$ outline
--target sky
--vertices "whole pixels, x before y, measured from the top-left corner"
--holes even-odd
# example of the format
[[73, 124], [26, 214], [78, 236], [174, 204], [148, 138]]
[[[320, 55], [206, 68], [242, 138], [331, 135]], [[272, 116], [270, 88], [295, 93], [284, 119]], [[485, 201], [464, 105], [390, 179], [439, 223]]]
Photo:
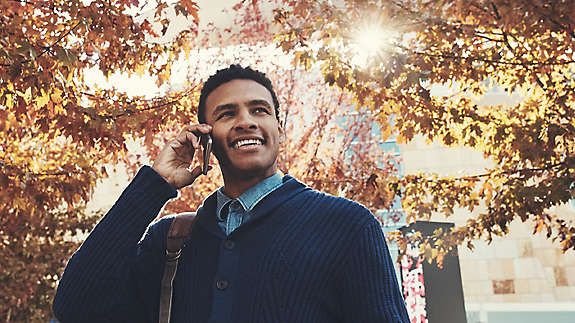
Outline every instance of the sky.
[[[172, 64], [172, 82], [161, 87], [156, 85], [153, 78], [146, 75], [139, 77], [135, 75], [129, 76], [125, 73], [114, 73], [107, 79], [97, 67], [87, 70], [85, 76], [85, 82], [89, 85], [96, 85], [101, 88], [115, 88], [131, 96], [143, 95], [147, 98], [152, 98], [164, 94], [169, 86], [178, 90], [178, 80], [184, 80], [188, 71], [190, 64], [199, 64], [206, 67], [202, 72], [209, 75], [215, 72], [221, 66], [206, 66], [202, 61], [208, 61], [213, 55], [213, 51], [203, 50], [198, 53], [192, 53], [189, 59], [182, 59]], [[212, 23], [220, 30], [233, 27], [233, 17], [232, 8], [238, 1], [227, 0], [223, 1], [197, 0], [199, 7], [199, 14], [200, 20], [199, 29], [200, 33], [208, 27], [208, 23]], [[163, 43], [168, 42], [172, 39], [181, 31], [187, 28], [191, 22], [181, 15], [177, 16], [172, 12], [169, 18], [171, 22], [166, 35], [149, 41]], [[131, 13], [136, 17], [136, 21], [152, 17], [155, 10], [145, 7], [141, 9], [134, 9]], [[275, 49], [275, 45], [270, 45], [265, 54], [277, 57], [282, 56], [280, 50]], [[227, 51], [229, 56], [233, 55], [236, 47], [230, 47]], [[286, 57], [281, 63], [287, 65], [291, 63]], [[178, 1], [174, 0], [167, 3], [174, 3]], [[158, 32], [162, 28], [158, 26]]]

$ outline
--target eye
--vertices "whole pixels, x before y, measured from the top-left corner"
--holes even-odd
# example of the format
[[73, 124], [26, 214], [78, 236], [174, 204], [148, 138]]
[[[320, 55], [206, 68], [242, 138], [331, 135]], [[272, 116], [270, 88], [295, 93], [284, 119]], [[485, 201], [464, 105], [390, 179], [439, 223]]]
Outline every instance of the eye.
[[234, 116], [233, 115], [233, 111], [229, 110], [228, 111], [224, 111], [217, 116], [216, 120], [218, 120], [224, 117]]
[[254, 110], [254, 112], [259, 113], [263, 113], [270, 114], [270, 113], [268, 109], [264, 107], [256, 107]]

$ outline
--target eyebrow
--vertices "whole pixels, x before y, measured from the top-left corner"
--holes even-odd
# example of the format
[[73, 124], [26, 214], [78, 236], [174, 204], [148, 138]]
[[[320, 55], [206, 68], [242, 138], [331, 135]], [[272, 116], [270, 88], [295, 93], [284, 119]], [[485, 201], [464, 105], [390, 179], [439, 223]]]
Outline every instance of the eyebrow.
[[266, 100], [256, 99], [255, 100], [251, 100], [248, 102], [247, 103], [248, 106], [255, 106], [262, 105], [269, 109], [271, 109], [271, 105]]
[[238, 107], [238, 105], [236, 104], [228, 103], [230, 104], [225, 104], [217, 106], [214, 110], [212, 114], [214, 117], [218, 115], [221, 111], [234, 109]]
[[[225, 104], [217, 106], [212, 114], [214, 116], [218, 116], [216, 115], [222, 111], [236, 109], [238, 106], [238, 104], [232, 103], [227, 103], [229, 104]], [[269, 109], [271, 109], [271, 107], [270, 103], [265, 100], [259, 99], [256, 99], [246, 102], [247, 107], [248, 106], [264, 106]]]

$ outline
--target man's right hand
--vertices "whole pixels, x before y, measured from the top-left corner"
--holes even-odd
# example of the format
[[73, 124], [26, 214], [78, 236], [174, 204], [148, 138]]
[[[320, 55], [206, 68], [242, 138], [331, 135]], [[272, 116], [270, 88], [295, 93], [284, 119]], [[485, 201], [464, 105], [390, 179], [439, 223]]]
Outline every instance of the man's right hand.
[[176, 189], [192, 184], [195, 180], [202, 172], [201, 166], [197, 166], [192, 170], [189, 169], [194, 157], [195, 152], [200, 146], [200, 136], [203, 134], [209, 134], [212, 129], [210, 125], [204, 124], [194, 124], [185, 127], [176, 138], [172, 139], [165, 145], [156, 158], [153, 164], [152, 168]]

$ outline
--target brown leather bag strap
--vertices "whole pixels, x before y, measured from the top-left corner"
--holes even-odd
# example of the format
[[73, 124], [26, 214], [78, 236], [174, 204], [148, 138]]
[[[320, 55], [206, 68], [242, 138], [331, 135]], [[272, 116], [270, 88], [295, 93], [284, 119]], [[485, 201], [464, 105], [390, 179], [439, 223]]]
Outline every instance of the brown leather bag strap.
[[173, 289], [173, 282], [177, 269], [178, 261], [181, 254], [181, 250], [183, 243], [188, 237], [192, 230], [196, 214], [195, 212], [186, 212], [175, 215], [167, 235], [166, 248], [166, 262], [163, 276], [161, 284], [161, 289], [159, 309], [159, 323], [169, 323], [170, 321]]

